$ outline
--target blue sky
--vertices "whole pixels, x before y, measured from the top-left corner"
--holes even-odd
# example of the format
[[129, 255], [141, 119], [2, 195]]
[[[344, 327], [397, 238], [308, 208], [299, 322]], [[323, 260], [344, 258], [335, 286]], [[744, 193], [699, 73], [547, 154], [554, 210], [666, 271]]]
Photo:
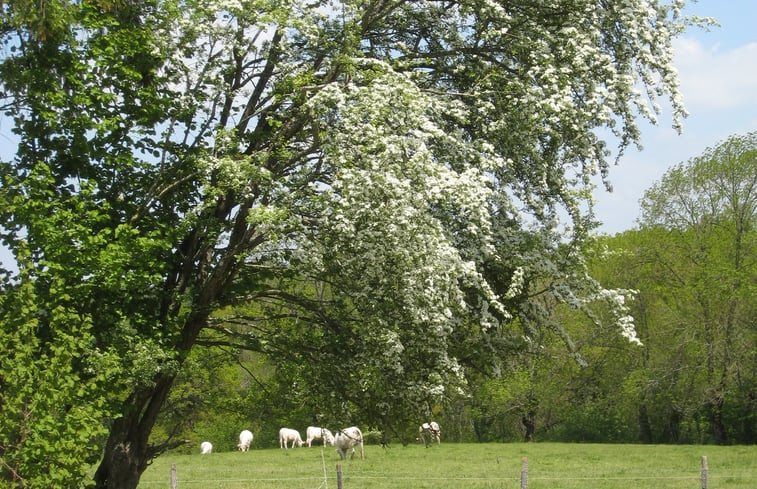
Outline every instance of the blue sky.
[[671, 166], [702, 154], [706, 148], [714, 146], [731, 135], [757, 131], [757, 8], [755, 0], [702, 0], [688, 6], [686, 10], [689, 14], [716, 18], [721, 27], [713, 27], [707, 32], [700, 29], [691, 29], [675, 42], [675, 64], [678, 70], [684, 99], [689, 115], [683, 122], [683, 132], [680, 136], [672, 127], [669, 115], [660, 116], [657, 126], [643, 125], [643, 150], [628, 149], [617, 165], [611, 168], [610, 179], [615, 191], [608, 193], [600, 186], [595, 193], [598, 218], [604, 223], [600, 231], [611, 234], [635, 227], [639, 212], [639, 202], [645, 191], [658, 181]]

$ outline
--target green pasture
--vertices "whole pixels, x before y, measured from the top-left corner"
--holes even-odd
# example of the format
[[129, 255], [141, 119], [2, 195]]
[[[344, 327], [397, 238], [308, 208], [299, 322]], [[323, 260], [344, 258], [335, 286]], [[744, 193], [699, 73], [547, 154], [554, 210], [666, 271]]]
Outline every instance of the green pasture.
[[156, 460], [143, 475], [139, 489], [171, 488], [171, 467], [175, 463], [178, 489], [337, 489], [337, 464], [341, 465], [343, 489], [469, 489], [520, 488], [524, 457], [527, 461], [527, 488], [532, 489], [605, 489], [626, 488], [701, 489], [702, 457], [706, 455], [708, 464], [708, 489], [754, 489], [757, 485], [757, 446], [645, 445], [571, 444], [546, 443], [526, 444], [463, 444], [450, 443], [432, 447], [393, 445], [387, 448], [371, 445], [366, 447], [366, 460], [353, 459], [341, 462], [333, 448], [253, 449], [246, 453], [236, 452], [215, 453], [203, 456], [199, 454], [185, 455], [166, 454]]

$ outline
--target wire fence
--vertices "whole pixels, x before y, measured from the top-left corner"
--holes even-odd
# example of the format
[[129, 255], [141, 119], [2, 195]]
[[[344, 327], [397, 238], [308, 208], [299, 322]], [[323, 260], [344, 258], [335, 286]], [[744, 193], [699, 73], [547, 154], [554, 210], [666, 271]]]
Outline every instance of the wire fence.
[[[268, 484], [277, 486], [298, 487], [317, 489], [341, 488], [346, 489], [365, 487], [364, 482], [371, 481], [382, 487], [420, 487], [418, 477], [376, 476], [350, 476], [346, 479], [347, 483], [340, 485], [335, 477], [314, 477], [245, 478], [241, 479], [174, 479], [171, 485], [172, 489], [202, 487], [227, 487], [231, 484], [242, 484], [246, 487], [264, 487]], [[708, 484], [713, 482], [712, 486], [700, 485], [701, 478], [696, 475], [666, 476], [578, 477], [565, 476], [553, 477], [540, 476], [529, 478], [527, 484], [519, 487], [527, 488], [540, 482], [539, 487], [555, 487], [549, 482], [609, 482], [614, 487], [634, 487], [623, 483], [641, 482], [690, 481], [685, 487], [714, 489], [723, 486], [714, 482], [738, 480], [756, 482], [748, 487], [757, 487], [757, 475], [753, 474], [712, 475], [708, 479]], [[517, 477], [442, 477], [438, 478], [424, 477], [423, 482], [453, 482], [461, 487], [479, 484], [482, 487], [501, 487], [516, 488], [521, 480]], [[166, 482], [149, 481], [141, 484], [145, 486], [166, 486]], [[650, 485], [646, 487], [665, 487], [658, 485]]]
[[[419, 488], [423, 487], [450, 486], [473, 488], [514, 488], [527, 489], [556, 487], [558, 481], [564, 488], [566, 483], [573, 483], [568, 487], [590, 487], [599, 482], [606, 485], [602, 487], [637, 487], [640, 482], [652, 483], [648, 487], [669, 487], [662, 482], [675, 482], [683, 484], [675, 486], [696, 489], [717, 489], [725, 484], [730, 488], [735, 480], [747, 484], [739, 487], [757, 487], [757, 469], [748, 469], [727, 473], [710, 473], [707, 456], [702, 456], [700, 471], [693, 470], [685, 474], [658, 475], [598, 476], [572, 476], [567, 474], [529, 473], [528, 458], [523, 457], [520, 474], [511, 476], [478, 476], [440, 477], [396, 475], [351, 475], [343, 477], [341, 464], [337, 462], [335, 471], [331, 472], [327, 469], [326, 461], [322, 458], [323, 475], [280, 477], [232, 478], [224, 479], [181, 479], [176, 463], [171, 465], [170, 488], [177, 489], [244, 487], [264, 488], [269, 487], [300, 487], [306, 489], [338, 489], [406, 487]], [[151, 481], [142, 483], [139, 487], [165, 487], [166, 482]], [[755, 481], [754, 485], [748, 481]]]

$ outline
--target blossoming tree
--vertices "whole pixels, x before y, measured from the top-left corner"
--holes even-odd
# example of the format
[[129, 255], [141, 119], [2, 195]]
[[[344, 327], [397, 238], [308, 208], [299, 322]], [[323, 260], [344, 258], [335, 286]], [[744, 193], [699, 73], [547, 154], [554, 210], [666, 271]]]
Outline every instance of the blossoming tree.
[[[607, 147], [595, 129], [606, 128], [624, 146], [640, 143], [636, 118], [656, 119], [659, 100], [670, 100], [675, 125], [684, 114], [672, 61], [671, 41], [687, 22], [679, 16], [684, 2], [559, 0], [543, 2], [347, 0], [326, 2], [247, 0], [51, 1], [39, 10], [28, 0], [2, 2], [1, 96], [18, 145], [15, 155], [2, 163], [2, 238], [19, 260], [20, 279], [34, 285], [41, 331], [54, 326], [46, 312], [60, 306], [78, 315], [90, 340], [76, 342], [70, 369], [81, 383], [100, 382], [92, 367], [107, 363], [107, 394], [72, 400], [112, 413], [104, 454], [94, 478], [98, 488], [134, 488], [150, 459], [170, 445], [149, 442], [153, 425], [181, 364], [202, 334], [224, 334], [250, 348], [278, 351], [300, 367], [303, 381], [326, 378], [329, 390], [341, 386], [347, 401], [372, 408], [373, 419], [414, 408], [453, 385], [463, 386], [467, 365], [496, 372], [505, 347], [529, 332], [514, 328], [514, 317], [547, 318], [528, 300], [542, 286], [553, 298], [582, 308], [599, 299], [614, 305], [621, 333], [635, 340], [619, 291], [606, 291], [584, 274], [580, 244], [594, 224], [589, 197], [595, 177], [605, 178], [609, 167]], [[213, 311], [230, 304], [245, 304], [253, 314], [214, 319]], [[3, 294], [14, 294], [13, 280], [3, 284]]]

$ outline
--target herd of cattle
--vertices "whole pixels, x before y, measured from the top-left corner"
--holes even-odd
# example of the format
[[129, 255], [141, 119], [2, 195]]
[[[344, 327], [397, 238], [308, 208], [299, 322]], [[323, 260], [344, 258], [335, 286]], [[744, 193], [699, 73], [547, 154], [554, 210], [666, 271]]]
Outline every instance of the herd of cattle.
[[[306, 431], [306, 439], [304, 443], [298, 430], [284, 427], [279, 430], [279, 438], [280, 448], [285, 449], [296, 446], [300, 448], [305, 442], [309, 448], [313, 441], [321, 441], [325, 445], [331, 445], [335, 447], [342, 460], [346, 460], [346, 454], [351, 451], [351, 460], [355, 456], [355, 447], [359, 447], [361, 459], [365, 459], [363, 443], [363, 435], [360, 429], [355, 426], [338, 430], [335, 436], [328, 428], [309, 426]], [[437, 422], [425, 422], [419, 426], [419, 440], [427, 444], [431, 442], [441, 443], [441, 431]], [[247, 429], [239, 433], [239, 442], [237, 446], [240, 451], [248, 451], [253, 440], [253, 433]], [[200, 447], [201, 454], [211, 454], [213, 447], [210, 441], [203, 441]]]

